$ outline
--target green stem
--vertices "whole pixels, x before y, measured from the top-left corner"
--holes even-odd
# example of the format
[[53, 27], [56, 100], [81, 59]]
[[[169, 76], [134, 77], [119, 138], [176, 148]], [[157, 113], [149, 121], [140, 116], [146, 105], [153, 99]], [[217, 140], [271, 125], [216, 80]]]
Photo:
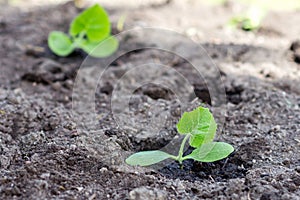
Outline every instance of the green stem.
[[169, 158], [174, 160], [178, 160], [178, 157], [173, 155], [170, 155]]
[[182, 141], [179, 151], [177, 159], [180, 164], [182, 164], [183, 158], [183, 156], [185, 144], [187, 140], [190, 136], [190, 134], [187, 134]]
[[80, 47], [82, 44], [84, 40], [84, 36], [86, 35], [86, 31], [82, 31], [82, 33], [81, 31], [77, 37], [73, 38], [74, 42], [73, 44], [75, 48]]

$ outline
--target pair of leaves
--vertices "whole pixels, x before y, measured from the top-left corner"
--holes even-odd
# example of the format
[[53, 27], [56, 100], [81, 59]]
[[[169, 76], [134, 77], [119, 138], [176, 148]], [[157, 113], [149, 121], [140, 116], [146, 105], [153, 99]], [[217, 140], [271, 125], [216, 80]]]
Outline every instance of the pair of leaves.
[[83, 42], [76, 45], [67, 35], [61, 32], [57, 31], [54, 31], [49, 34], [48, 45], [50, 48], [56, 55], [61, 56], [67, 56], [74, 51], [75, 48], [80, 48], [82, 49], [89, 54], [94, 57], [106, 57], [110, 55], [115, 52], [118, 47], [118, 41], [113, 37], [112, 36], [99, 43], [100, 42], [93, 42], [83, 41]]
[[[204, 144], [200, 147], [196, 149], [190, 154], [184, 157], [183, 160], [189, 159], [193, 159], [197, 161], [204, 162], [213, 162], [225, 158], [234, 151], [234, 148], [229, 144], [222, 142], [212, 142], [210, 143]], [[127, 158], [126, 161], [127, 164], [132, 165], [147, 166], [155, 164], [169, 158], [175, 159], [176, 161], [176, 157], [165, 152], [157, 150], [153, 150], [155, 151], [144, 151], [136, 153]]]
[[177, 157], [169, 154], [165, 152], [157, 150], [151, 151], [144, 151], [136, 153], [130, 156], [126, 159], [126, 163], [130, 165], [134, 165], [147, 166], [157, 163], [169, 158], [176, 160], [181, 161], [188, 159], [193, 159], [197, 161], [204, 162], [213, 162], [225, 158], [234, 151], [234, 148], [229, 144], [222, 142], [213, 142], [214, 137], [216, 132], [217, 126], [213, 117], [208, 108], [199, 107], [194, 110], [190, 112], [185, 112], [179, 121], [177, 125], [177, 129], [180, 134], [190, 136], [189, 142], [190, 146], [196, 148], [192, 153], [180, 159], [180, 152]]
[[110, 35], [110, 28], [111, 30], [109, 19], [107, 14], [103, 8], [97, 4], [87, 9], [77, 16], [71, 23], [69, 33], [71, 37], [64, 33], [58, 31], [54, 31], [49, 34], [48, 41], [48, 45], [51, 50], [57, 55], [62, 56], [66, 56], [73, 52], [77, 48], [81, 48], [90, 55], [94, 57], [106, 57], [110, 55], [116, 51], [118, 47], [118, 42], [116, 38]]

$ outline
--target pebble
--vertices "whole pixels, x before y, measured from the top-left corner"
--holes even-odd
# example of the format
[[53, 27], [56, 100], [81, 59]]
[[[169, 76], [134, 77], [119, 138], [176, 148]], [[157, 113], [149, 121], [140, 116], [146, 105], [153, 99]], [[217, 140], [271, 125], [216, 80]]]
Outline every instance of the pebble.
[[70, 148], [72, 151], [76, 150], [77, 146], [75, 144], [71, 144], [70, 147]]
[[72, 89], [74, 84], [72, 80], [69, 79], [64, 82], [64, 86], [69, 89]]
[[287, 166], [288, 165], [290, 164], [290, 161], [287, 157], [282, 163]]
[[44, 173], [40, 175], [41, 178], [46, 179], [50, 177], [50, 173]]
[[300, 173], [300, 166], [297, 166], [295, 169], [296, 172]]
[[54, 82], [52, 85], [52, 87], [53, 89], [58, 91], [59, 90], [63, 87], [62, 86], [60, 82]]
[[132, 200], [144, 200], [148, 199], [155, 200], [163, 200], [167, 199], [167, 192], [165, 191], [154, 188], [150, 188], [152, 189], [143, 186], [143, 187], [136, 188], [129, 192], [129, 199]]
[[281, 130], [281, 129], [280, 125], [277, 125], [273, 127], [273, 130], [276, 132]]
[[179, 179], [176, 179], [174, 183], [174, 186], [177, 187], [178, 190], [185, 190], [185, 187]]
[[69, 130], [73, 130], [76, 129], [76, 123], [74, 122], [68, 122], [62, 126], [65, 126], [63, 127]]
[[16, 104], [20, 104], [21, 102], [21, 97], [16, 96], [11, 94], [9, 94], [7, 98], [7, 100], [11, 103]]
[[102, 167], [99, 171], [102, 173], [107, 172], [109, 170], [105, 167]]

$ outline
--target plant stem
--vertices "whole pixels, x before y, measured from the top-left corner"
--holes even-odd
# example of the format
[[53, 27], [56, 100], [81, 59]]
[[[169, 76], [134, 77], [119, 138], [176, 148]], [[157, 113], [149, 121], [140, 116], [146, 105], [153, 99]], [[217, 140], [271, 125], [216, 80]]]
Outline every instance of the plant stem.
[[74, 43], [72, 44], [76, 47], [74, 48], [79, 47], [82, 45], [83, 41], [85, 41], [84, 38], [85, 34], [86, 36], [86, 31], [81, 31], [83, 32], [80, 32], [78, 36], [74, 38], [73, 37]]
[[183, 156], [185, 144], [187, 140], [190, 136], [190, 134], [187, 134], [182, 141], [179, 151], [177, 159], [180, 164], [182, 164], [183, 158]]

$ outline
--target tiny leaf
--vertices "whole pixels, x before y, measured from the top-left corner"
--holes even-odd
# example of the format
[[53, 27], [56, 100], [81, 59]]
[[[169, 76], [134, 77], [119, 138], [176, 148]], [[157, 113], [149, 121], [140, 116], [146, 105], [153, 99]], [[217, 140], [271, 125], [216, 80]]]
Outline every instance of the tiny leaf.
[[190, 146], [194, 147], [195, 148], [196, 148], [202, 145], [205, 139], [205, 135], [203, 134], [193, 134], [195, 135], [191, 135], [189, 142]]
[[177, 125], [177, 129], [180, 134], [186, 134], [190, 133], [191, 137], [189, 142], [192, 147], [196, 148], [200, 146], [201, 144], [211, 142], [213, 141], [217, 127], [217, 124], [216, 124], [212, 114], [210, 112], [208, 108], [200, 107], [198, 107], [198, 108], [190, 112], [185, 112], [179, 121]]
[[192, 131], [196, 129], [198, 122], [199, 116], [199, 112], [198, 108], [190, 112], [184, 112], [184, 113], [177, 124], [177, 131], [181, 134], [187, 134], [192, 132]]
[[130, 165], [134, 165], [147, 166], [152, 165], [156, 163], [160, 162], [168, 158], [169, 158], [173, 157], [169, 154], [162, 151], [156, 150], [152, 151], [144, 151], [136, 153], [130, 156], [126, 159], [126, 163]]
[[69, 31], [71, 36], [75, 37], [82, 32], [85, 32], [87, 37], [89, 41], [94, 42], [100, 41], [106, 38], [110, 33], [110, 25], [109, 18], [106, 12], [100, 5], [96, 4], [95, 5], [87, 9], [77, 16], [72, 22], [70, 27], [70, 31]]
[[81, 47], [85, 52], [94, 57], [105, 57], [109, 56], [115, 52], [117, 50], [118, 46], [118, 41], [115, 37], [111, 36], [103, 41], [104, 42], [89, 42], [87, 41], [81, 45]]
[[66, 56], [70, 54], [74, 49], [71, 39], [65, 34], [62, 32], [56, 31], [54, 31], [50, 33], [48, 37], [48, 45], [49, 47], [56, 55], [61, 56]]
[[230, 144], [222, 142], [210, 142], [212, 143], [208, 143], [204, 144], [196, 149], [190, 154], [184, 157], [184, 159], [193, 159], [202, 162], [213, 162], [225, 158], [229, 155], [234, 151], [234, 149]]

